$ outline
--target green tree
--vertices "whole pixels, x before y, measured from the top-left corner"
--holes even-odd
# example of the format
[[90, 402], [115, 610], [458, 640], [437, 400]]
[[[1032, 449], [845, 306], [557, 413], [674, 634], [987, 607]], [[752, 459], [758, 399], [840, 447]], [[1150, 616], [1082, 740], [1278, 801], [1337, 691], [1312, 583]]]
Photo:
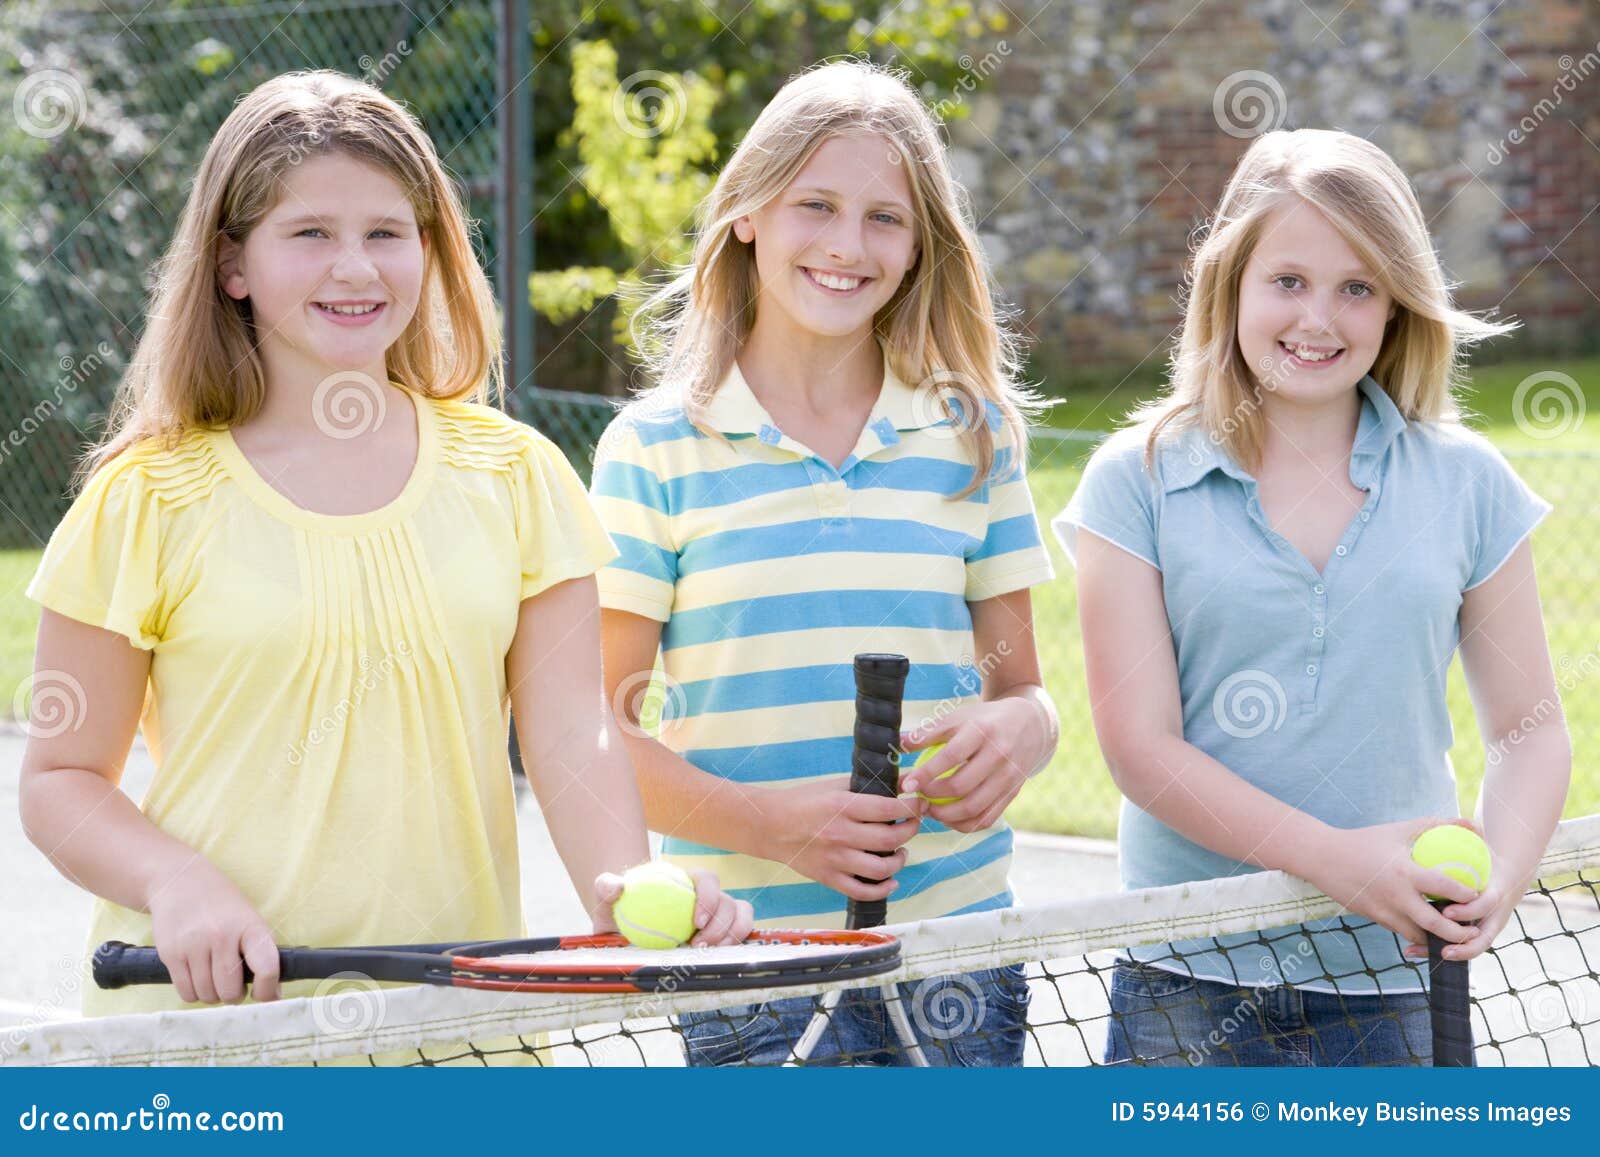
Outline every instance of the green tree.
[[[692, 211], [739, 137], [786, 78], [821, 59], [845, 55], [865, 56], [904, 69], [923, 96], [953, 119], [965, 115], [965, 104], [951, 98], [977, 81], [969, 55], [1005, 32], [1009, 22], [1000, 4], [965, 0], [909, 0], [858, 5], [819, 0], [759, 0], [713, 13], [712, 6], [663, 0], [567, 1], [535, 6], [536, 237], [538, 270], [530, 281], [533, 308], [555, 325], [568, 323], [606, 305], [616, 290], [688, 257]], [[625, 326], [617, 325], [614, 336], [624, 342]]]

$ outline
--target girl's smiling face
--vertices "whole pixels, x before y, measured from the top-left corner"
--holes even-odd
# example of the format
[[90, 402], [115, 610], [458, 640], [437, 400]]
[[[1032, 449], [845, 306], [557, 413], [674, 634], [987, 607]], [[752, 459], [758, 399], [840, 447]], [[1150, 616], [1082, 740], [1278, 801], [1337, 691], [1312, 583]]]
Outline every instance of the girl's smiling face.
[[1297, 198], [1274, 210], [1265, 222], [1260, 237], [1241, 274], [1238, 295], [1237, 342], [1250, 370], [1262, 387], [1299, 403], [1316, 404], [1334, 399], [1357, 385], [1377, 360], [1387, 323], [1395, 311], [1392, 298], [1328, 219], [1314, 207]]
[[249, 299], [263, 359], [274, 372], [321, 377], [340, 371], [361, 372], [385, 381], [385, 352], [401, 335], [417, 310], [424, 279], [424, 245], [406, 189], [384, 171], [347, 156], [334, 154], [311, 157], [285, 174], [283, 195], [240, 246], [224, 242], [218, 258], [223, 290], [237, 300]]
[[759, 210], [733, 223], [738, 240], [754, 244], [759, 283], [758, 311], [777, 311], [802, 332], [842, 338], [870, 328], [877, 313], [889, 302], [918, 257], [919, 245], [909, 183], [901, 157], [889, 141], [874, 134], [831, 137], [818, 147], [786, 189]]

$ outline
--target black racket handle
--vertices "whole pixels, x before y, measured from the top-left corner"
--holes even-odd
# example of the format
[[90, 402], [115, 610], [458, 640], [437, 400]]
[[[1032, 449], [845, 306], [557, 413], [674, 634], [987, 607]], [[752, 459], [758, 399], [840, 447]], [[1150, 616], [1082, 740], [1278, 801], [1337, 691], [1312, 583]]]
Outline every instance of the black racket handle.
[[154, 948], [133, 946], [121, 941], [107, 941], [97, 948], [92, 959], [92, 974], [97, 986], [102, 989], [114, 989], [129, 985], [166, 984], [171, 982], [170, 974]]
[[[855, 655], [856, 712], [850, 789], [854, 792], [893, 798], [899, 794], [898, 758], [903, 696], [910, 665], [905, 655], [868, 653]], [[847, 906], [847, 928], [852, 929], [872, 928], [884, 924], [887, 916], [887, 900], [865, 901], [850, 899]]]
[[[1429, 999], [1433, 1046], [1433, 1067], [1472, 1067], [1474, 1053], [1470, 1020], [1470, 994], [1468, 961], [1445, 959], [1441, 952], [1447, 943], [1431, 932], [1427, 934], [1430, 984]], [[1441, 912], [1452, 901], [1435, 901], [1433, 906]]]
[[[130, 985], [171, 984], [170, 972], [154, 947], [130, 945], [120, 941], [108, 941], [97, 947], [92, 960], [92, 977], [100, 989], [115, 989]], [[295, 966], [300, 955], [293, 950], [280, 949], [280, 981], [316, 978], [321, 976], [300, 976]], [[244, 983], [253, 983], [253, 974], [248, 964], [242, 961]]]

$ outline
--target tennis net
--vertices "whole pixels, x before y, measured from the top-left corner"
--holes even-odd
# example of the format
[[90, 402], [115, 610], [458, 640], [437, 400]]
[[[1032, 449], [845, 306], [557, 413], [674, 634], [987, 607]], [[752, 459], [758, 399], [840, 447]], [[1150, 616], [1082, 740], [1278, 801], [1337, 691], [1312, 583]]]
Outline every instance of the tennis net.
[[[672, 1066], [685, 1064], [684, 1017], [722, 1027], [741, 1049], [774, 1000], [800, 998], [824, 1012], [841, 984], [764, 991], [582, 995], [496, 993], [421, 986], [380, 988], [358, 975], [323, 982], [320, 996], [264, 1004], [0, 1028], [0, 1061], [13, 1065], [499, 1064]], [[826, 1016], [810, 1060], [816, 1063], [892, 1063], [910, 1058], [893, 1025], [908, 1022], [933, 1064], [951, 1063], [952, 1042], [969, 1041], [983, 1019], [983, 990], [940, 979], [1021, 965], [1027, 980], [1024, 1056], [1027, 1065], [1093, 1065], [1104, 1063], [1107, 1039], [1127, 1026], [1111, 1007], [1112, 971], [1129, 948], [1244, 934], [1248, 949], [1282, 958], [1285, 942], [1303, 943], [1298, 926], [1344, 928], [1348, 917], [1310, 885], [1276, 871], [1240, 877], [959, 916], [900, 927], [902, 961], [899, 970], [843, 996], [843, 1006], [900, 1007], [876, 1018], [884, 1038], [858, 1054]], [[1600, 815], [1560, 825], [1534, 883], [1490, 951], [1471, 962], [1472, 1024], [1478, 1065], [1600, 1065]], [[1143, 1024], [1140, 1061], [1180, 1064], [1234, 1059], [1230, 1025], [1270, 1019], [1276, 993], [1260, 987], [1214, 990], [1187, 984], [1185, 954], [1158, 961], [1171, 999], [1154, 1015], [1170, 1036], [1165, 1048], [1150, 1051], [1151, 1022]], [[1198, 1037], [1178, 1011], [1186, 1000], [1206, 1004], [1221, 1030]], [[1330, 1061], [1360, 1064], [1371, 1027], [1351, 1022], [1348, 1046]], [[1330, 979], [1311, 958], [1290, 980], [1309, 989]], [[1426, 1064], [1424, 1040], [1410, 1059]]]

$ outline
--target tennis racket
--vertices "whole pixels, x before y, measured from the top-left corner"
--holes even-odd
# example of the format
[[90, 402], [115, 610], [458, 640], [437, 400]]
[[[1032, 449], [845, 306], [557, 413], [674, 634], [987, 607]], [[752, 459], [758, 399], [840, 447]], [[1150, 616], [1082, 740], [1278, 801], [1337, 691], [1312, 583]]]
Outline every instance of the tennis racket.
[[[1474, 1053], [1470, 1021], [1469, 967], [1467, 961], [1445, 959], [1441, 953], [1447, 943], [1429, 931], [1427, 938], [1429, 957], [1429, 999], [1434, 1067], [1473, 1067]], [[1451, 901], [1437, 901], [1433, 907], [1442, 911]]]
[[[864, 653], [854, 657], [854, 675], [857, 694], [850, 791], [893, 798], [899, 794], [898, 755], [904, 688], [909, 672], [910, 663], [905, 655]], [[886, 922], [887, 900], [866, 901], [850, 899], [847, 906], [847, 928], [852, 929], [876, 928]]]
[[[901, 949], [897, 937], [880, 932], [763, 930], [740, 945], [655, 950], [635, 948], [618, 934], [602, 934], [502, 941], [331, 948], [279, 948], [281, 980], [324, 979], [350, 971], [376, 980], [502, 991], [606, 993], [733, 990], [779, 987], [874, 976], [896, 968]], [[172, 982], [155, 949], [113, 941], [100, 945], [93, 958], [93, 978], [101, 988]]]

